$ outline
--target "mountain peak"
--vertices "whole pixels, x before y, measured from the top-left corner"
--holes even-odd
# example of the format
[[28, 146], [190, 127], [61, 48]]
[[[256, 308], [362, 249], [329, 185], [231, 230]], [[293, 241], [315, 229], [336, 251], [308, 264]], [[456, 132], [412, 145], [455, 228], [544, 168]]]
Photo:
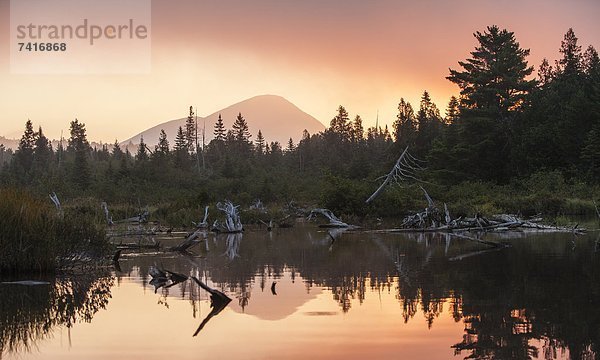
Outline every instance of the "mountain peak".
[[[277, 141], [284, 145], [290, 137], [297, 143], [301, 139], [302, 133], [305, 129], [312, 134], [324, 130], [325, 126], [316, 119], [303, 111], [282, 96], [266, 94], [252, 97], [229, 106], [204, 117], [198, 117], [199, 128], [205, 124], [205, 131], [207, 144], [213, 137], [214, 125], [220, 113], [226, 128], [230, 129], [239, 113], [246, 119], [253, 140], [260, 129], [267, 142]], [[126, 140], [121, 144], [138, 143], [142, 135], [145, 142], [150, 145], [156, 144], [161, 129], [164, 129], [171, 144], [174, 139], [178, 127], [185, 125], [186, 118], [181, 118], [162, 123], [144, 131]]]

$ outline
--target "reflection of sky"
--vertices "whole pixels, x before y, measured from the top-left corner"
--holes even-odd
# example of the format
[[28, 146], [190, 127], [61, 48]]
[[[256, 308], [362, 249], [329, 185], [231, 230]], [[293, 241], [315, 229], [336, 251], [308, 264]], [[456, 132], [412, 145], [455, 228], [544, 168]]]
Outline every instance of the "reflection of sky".
[[[292, 359], [352, 359], [359, 358], [446, 359], [452, 357], [453, 351], [449, 346], [461, 338], [464, 325], [455, 322], [447, 310], [438, 317], [430, 331], [422, 313], [418, 312], [412, 320], [405, 324], [394, 291], [368, 291], [362, 305], [355, 299], [351, 311], [343, 313], [329, 290], [313, 287], [308, 295], [302, 279], [297, 276], [293, 284], [287, 271], [282, 278], [277, 279], [277, 297], [270, 293], [271, 277], [264, 291], [254, 285], [249, 303], [244, 315], [234, 299], [222, 313], [212, 319], [196, 338], [191, 337], [201, 321], [210, 311], [209, 303], [203, 299], [195, 319], [190, 302], [174, 294], [166, 299], [168, 307], [157, 302], [165, 300], [158, 294], [143, 290], [138, 279], [124, 278], [120, 285], [114, 287], [107, 311], [98, 311], [91, 324], [76, 324], [70, 331], [70, 347], [67, 328], [56, 329], [54, 339], [38, 343], [41, 352], [32, 357], [48, 359], [129, 359], [133, 358], [156, 359], [240, 358], [249, 359], [279, 358]], [[25, 354], [21, 354], [23, 360], [29, 357]]]

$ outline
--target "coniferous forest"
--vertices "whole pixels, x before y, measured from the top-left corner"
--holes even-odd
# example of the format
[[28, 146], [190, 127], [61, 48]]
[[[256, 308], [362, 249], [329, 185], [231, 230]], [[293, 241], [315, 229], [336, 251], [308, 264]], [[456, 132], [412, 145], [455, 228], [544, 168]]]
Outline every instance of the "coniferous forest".
[[600, 59], [594, 47], [580, 44], [574, 31], [569, 29], [562, 40], [556, 39], [561, 56], [535, 65], [528, 62], [529, 50], [521, 47], [514, 33], [494, 25], [474, 34], [478, 44], [467, 59], [449, 59], [450, 68], [447, 79], [458, 86], [461, 92], [442, 108], [433, 103], [428, 92], [424, 90], [419, 104], [412, 104], [399, 97], [397, 117], [391, 126], [363, 127], [361, 115], [349, 113], [344, 106], [332, 105], [332, 118], [326, 131], [314, 134], [304, 133], [299, 142], [277, 143], [264, 138], [261, 131], [251, 135], [247, 125], [253, 121], [239, 114], [232, 128], [226, 129], [221, 118], [212, 127], [214, 139], [203, 148], [198, 145], [194, 115], [190, 107], [187, 124], [169, 139], [163, 130], [156, 146], [149, 147], [142, 140], [134, 154], [118, 145], [93, 148], [89, 145], [84, 119], [70, 121], [70, 137], [54, 148], [41, 129], [28, 120], [16, 151], [0, 148], [0, 180], [3, 186], [23, 188], [42, 197], [55, 191], [65, 203], [89, 204], [95, 208], [104, 200], [125, 217], [146, 206], [153, 207], [156, 218], [176, 226], [188, 224], [188, 217], [197, 218], [204, 206], [227, 198], [246, 207], [258, 200], [277, 208], [291, 203], [328, 208], [338, 214], [364, 219], [383, 217], [393, 218], [423, 206], [424, 199], [416, 181], [406, 181], [386, 189], [377, 200], [367, 205], [365, 201], [381, 182], [378, 178], [387, 174], [402, 151], [408, 146], [412, 155], [424, 162], [418, 176], [434, 199], [446, 202], [455, 214], [492, 213], [496, 212], [562, 214], [594, 214], [594, 200], [600, 196]]

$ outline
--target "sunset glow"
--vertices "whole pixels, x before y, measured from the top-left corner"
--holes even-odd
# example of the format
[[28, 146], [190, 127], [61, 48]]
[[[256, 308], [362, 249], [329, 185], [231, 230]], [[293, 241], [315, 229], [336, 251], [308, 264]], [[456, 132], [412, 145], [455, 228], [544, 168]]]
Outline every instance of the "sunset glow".
[[[327, 1], [281, 2], [277, 1], [178, 1], [177, 5], [165, 0], [152, 1], [152, 71], [146, 75], [17, 75], [10, 73], [8, 55], [0, 56], [0, 109], [1, 136], [18, 139], [28, 118], [45, 129], [48, 136], [56, 139], [75, 117], [87, 124], [89, 139], [113, 142], [115, 138], [125, 139], [145, 129], [165, 121], [185, 116], [188, 105], [196, 106], [199, 115], [206, 115], [239, 101], [259, 94], [274, 94], [282, 96], [327, 125], [341, 103], [352, 115], [361, 114], [367, 126], [374, 125], [378, 111], [380, 124], [391, 124], [396, 114], [398, 101], [402, 96], [417, 107], [422, 90], [428, 90], [442, 112], [450, 96], [458, 94], [458, 89], [446, 79], [448, 69], [467, 57], [477, 42], [471, 34], [493, 23], [514, 32], [522, 47], [531, 49], [529, 64], [537, 67], [543, 58], [557, 59], [560, 42], [567, 29], [573, 27], [583, 46], [600, 43], [599, 3], [595, 1], [579, 1], [571, 3], [555, 0], [542, 3], [529, 0], [517, 3], [457, 1], [453, 2]], [[9, 0], [0, 0], [0, 48], [3, 54], [8, 54], [9, 20]]]

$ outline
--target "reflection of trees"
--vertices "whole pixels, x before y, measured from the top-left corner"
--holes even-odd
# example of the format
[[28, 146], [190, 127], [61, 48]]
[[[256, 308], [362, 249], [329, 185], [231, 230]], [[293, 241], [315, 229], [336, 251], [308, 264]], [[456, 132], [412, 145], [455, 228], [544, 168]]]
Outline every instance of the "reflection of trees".
[[[598, 353], [600, 312], [594, 305], [600, 303], [600, 257], [594, 251], [594, 239], [579, 239], [574, 249], [569, 235], [553, 234], [523, 237], [512, 242], [514, 247], [492, 252], [481, 252], [481, 244], [440, 234], [397, 234], [393, 235], [354, 233], [342, 233], [333, 242], [327, 233], [309, 229], [275, 230], [270, 237], [260, 231], [243, 233], [244, 246], [238, 248], [233, 260], [223, 255], [233, 243], [222, 235], [209, 235], [208, 251], [190, 261], [177, 257], [161, 259], [164, 268], [183, 273], [201, 270], [202, 277], [237, 299], [243, 307], [253, 300], [250, 296], [254, 288], [266, 289], [269, 279], [279, 279], [286, 271], [302, 277], [308, 292], [313, 285], [328, 288], [343, 311], [350, 311], [355, 302], [361, 302], [373, 292], [386, 291], [395, 293], [404, 322], [421, 321], [434, 327], [436, 319], [445, 309], [456, 321], [465, 322], [465, 337], [454, 346], [457, 353], [474, 358], [529, 358], [536, 354], [549, 356], [566, 348], [574, 359]], [[155, 262], [154, 257], [135, 259], [141, 270]], [[539, 339], [542, 344], [538, 350], [529, 345], [531, 339]], [[414, 319], [417, 313], [423, 313], [425, 318]], [[121, 263], [126, 273], [127, 263]]]
[[11, 352], [30, 351], [35, 342], [50, 337], [53, 327], [60, 326], [70, 327], [78, 321], [90, 322], [97, 311], [105, 308], [111, 295], [110, 290], [114, 282], [114, 278], [105, 276], [99, 277], [88, 274], [72, 278], [60, 278], [48, 285], [29, 286], [15, 285], [0, 285], [0, 353], [7, 350]]

